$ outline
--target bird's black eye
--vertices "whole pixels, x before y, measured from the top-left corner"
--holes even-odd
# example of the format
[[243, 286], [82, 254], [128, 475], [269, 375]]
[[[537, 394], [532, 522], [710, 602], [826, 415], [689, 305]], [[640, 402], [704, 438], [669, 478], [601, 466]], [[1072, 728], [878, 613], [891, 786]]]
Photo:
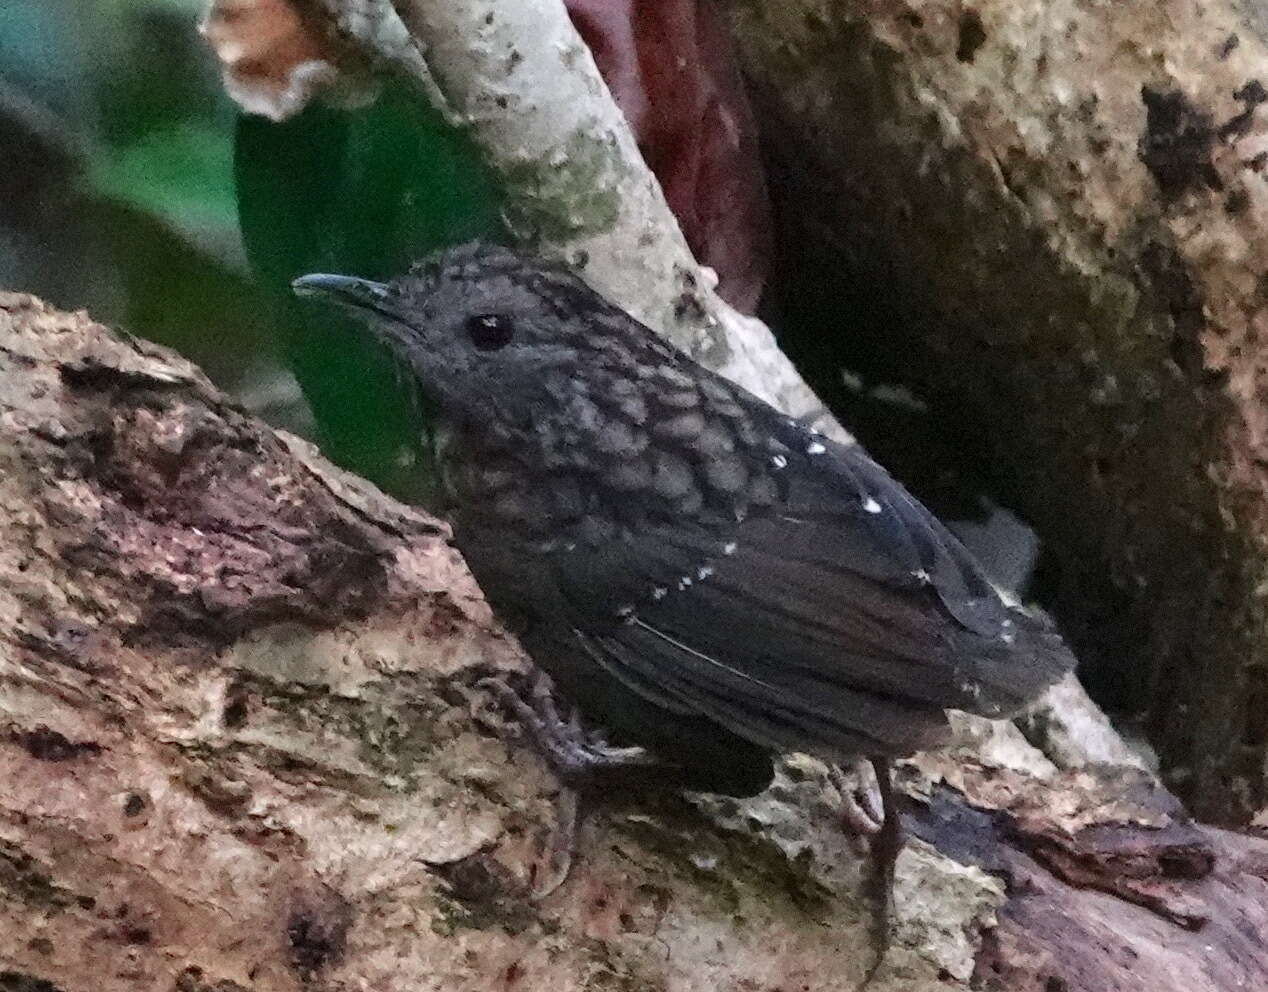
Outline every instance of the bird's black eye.
[[514, 332], [513, 320], [507, 315], [494, 313], [476, 315], [468, 318], [466, 322], [466, 330], [472, 342], [478, 350], [485, 351], [497, 350], [511, 342]]

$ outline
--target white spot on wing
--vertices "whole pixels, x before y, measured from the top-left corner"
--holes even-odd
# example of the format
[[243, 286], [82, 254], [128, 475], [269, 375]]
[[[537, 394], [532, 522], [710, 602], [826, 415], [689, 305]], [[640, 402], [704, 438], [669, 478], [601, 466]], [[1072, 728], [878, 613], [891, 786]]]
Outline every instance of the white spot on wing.
[[787, 458], [781, 454], [777, 454], [771, 457], [771, 463], [776, 470], [781, 470], [787, 466]]
[[863, 502], [862, 506], [865, 511], [872, 514], [877, 514], [881, 512], [882, 508], [881, 504], [872, 497], [868, 496]]
[[691, 586], [693, 581], [690, 576], [684, 575], [678, 579], [678, 589], [681, 591]]
[[931, 577], [928, 571], [922, 568], [912, 572], [912, 576], [922, 583], [931, 583]]
[[827, 450], [824, 445], [817, 441], [813, 441], [806, 447], [806, 455], [818, 455], [823, 453]]
[[714, 570], [712, 566], [708, 565], [703, 565], [698, 568], [697, 573], [697, 579], [702, 581], [705, 580], [714, 574]]
[[737, 549], [737, 543], [733, 541], [726, 543], [723, 547], [723, 553], [729, 556], [734, 554]]
[[651, 595], [654, 601], [659, 601], [665, 597], [668, 593], [668, 588], [658, 586], [653, 588]]

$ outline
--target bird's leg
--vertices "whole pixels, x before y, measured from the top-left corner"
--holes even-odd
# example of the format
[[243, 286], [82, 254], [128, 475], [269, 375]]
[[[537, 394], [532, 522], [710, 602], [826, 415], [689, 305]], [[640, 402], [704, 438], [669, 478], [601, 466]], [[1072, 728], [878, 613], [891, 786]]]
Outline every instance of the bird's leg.
[[544, 898], [552, 893], [564, 883], [569, 875], [576, 846], [580, 799], [579, 790], [565, 783], [561, 788], [555, 804], [556, 822], [544, 845], [542, 854], [533, 872], [534, 881], [531, 898], [536, 901]]
[[892, 913], [892, 894], [895, 862], [902, 845], [900, 817], [896, 808], [889, 760], [885, 758], [860, 759], [848, 770], [839, 766], [830, 767], [830, 779], [842, 795], [842, 826], [848, 833], [868, 840], [871, 871], [866, 883], [866, 892], [873, 905], [872, 938], [875, 958], [859, 988], [866, 988], [874, 978], [889, 948]]
[[871, 758], [882, 807], [882, 816], [879, 829], [871, 838], [872, 873], [868, 887], [874, 905], [873, 930], [873, 946], [877, 957], [867, 973], [861, 987], [867, 987], [883, 962], [890, 945], [894, 879], [896, 860], [903, 842], [899, 811], [896, 806], [889, 758]]
[[502, 679], [493, 677], [481, 680], [477, 685], [490, 691], [515, 718], [562, 781], [556, 805], [556, 822], [534, 873], [533, 899], [542, 899], [557, 889], [568, 877], [574, 855], [580, 811], [580, 788], [599, 774], [625, 769], [654, 769], [660, 762], [641, 747], [612, 747], [600, 733], [586, 732], [581, 723], [579, 713], [573, 708], [567, 721], [561, 717], [550, 680], [543, 671], [536, 670], [526, 697]]

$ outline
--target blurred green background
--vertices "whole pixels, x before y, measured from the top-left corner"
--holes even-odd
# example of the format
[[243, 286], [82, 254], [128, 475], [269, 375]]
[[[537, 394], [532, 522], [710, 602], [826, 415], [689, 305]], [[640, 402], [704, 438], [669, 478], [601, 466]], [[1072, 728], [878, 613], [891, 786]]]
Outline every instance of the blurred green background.
[[[68, 0], [20, 0], [0, 5], [0, 145], [6, 165], [0, 172], [0, 283], [37, 293], [64, 307], [88, 307], [94, 315], [189, 350], [216, 376], [236, 387], [265, 389], [276, 376], [262, 357], [258, 368], [240, 356], [263, 355], [266, 332], [246, 274], [246, 263], [238, 231], [233, 185], [234, 110], [222, 93], [217, 70], [195, 30], [202, 5], [198, 0], [104, 0], [90, 4]], [[228, 318], [208, 321], [210, 307]], [[188, 291], [195, 290], [202, 307], [190, 301]]]
[[87, 308], [96, 318], [178, 349], [251, 409], [272, 422], [318, 440], [328, 456], [404, 498], [426, 499], [428, 473], [418, 471], [423, 423], [387, 361], [342, 315], [298, 303], [289, 292], [289, 279], [308, 271], [336, 271], [386, 278], [440, 244], [500, 234], [498, 194], [475, 153], [403, 84], [393, 84], [369, 107], [352, 113], [316, 104], [282, 125], [240, 113], [225, 94], [215, 59], [197, 31], [204, 0], [10, 0], [0, 4], [0, 280], [0, 286], [32, 292], [65, 309]]

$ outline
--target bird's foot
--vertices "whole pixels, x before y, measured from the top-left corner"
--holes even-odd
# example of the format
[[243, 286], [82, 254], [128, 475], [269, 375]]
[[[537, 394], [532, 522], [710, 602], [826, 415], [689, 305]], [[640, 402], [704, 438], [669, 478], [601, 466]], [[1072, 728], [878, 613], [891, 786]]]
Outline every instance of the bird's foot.
[[593, 780], [598, 773], [658, 767], [662, 762], [642, 747], [619, 747], [609, 744], [602, 732], [585, 729], [575, 708], [570, 707], [567, 720], [561, 716], [552, 684], [546, 674], [538, 670], [533, 675], [527, 693], [519, 692], [503, 679], [493, 677], [482, 679], [477, 685], [487, 690], [512, 714], [560, 778], [571, 784], [584, 785]]
[[526, 692], [518, 691], [502, 678], [492, 677], [481, 680], [477, 686], [488, 690], [511, 714], [562, 781], [556, 804], [556, 820], [533, 872], [533, 900], [543, 899], [561, 886], [569, 875], [575, 852], [580, 811], [580, 789], [601, 773], [655, 767], [658, 762], [642, 747], [612, 747], [601, 732], [585, 730], [575, 708], [570, 708], [568, 719], [562, 718], [549, 677], [539, 670], [535, 672]]
[[841, 795], [842, 804], [841, 811], [843, 830], [858, 838], [872, 838], [882, 830], [885, 817], [882, 797], [873, 763], [867, 759], [859, 759], [848, 768], [833, 764], [829, 769], [829, 779]]
[[867, 837], [870, 851], [871, 871], [865, 888], [873, 905], [872, 940], [875, 957], [859, 988], [864, 989], [871, 983], [884, 961], [890, 945], [895, 864], [902, 845], [901, 820], [895, 804], [889, 760], [883, 758], [862, 759], [849, 769], [832, 767], [830, 778], [841, 793], [843, 801], [842, 827], [855, 837]]
[[[844, 832], [850, 836], [860, 857], [871, 852], [874, 875], [868, 881], [868, 891], [875, 899], [877, 888], [876, 876], [882, 871], [876, 859], [880, 845], [880, 837], [886, 826], [886, 811], [876, 768], [871, 760], [861, 757], [848, 766], [834, 765], [829, 768], [829, 779], [837, 789], [841, 798], [841, 825]], [[876, 924], [878, 929], [883, 928], [884, 943], [876, 942], [878, 959], [869, 972], [869, 977], [878, 965], [888, 941], [889, 896], [886, 890], [883, 902], [875, 901], [876, 919], [885, 922]]]

